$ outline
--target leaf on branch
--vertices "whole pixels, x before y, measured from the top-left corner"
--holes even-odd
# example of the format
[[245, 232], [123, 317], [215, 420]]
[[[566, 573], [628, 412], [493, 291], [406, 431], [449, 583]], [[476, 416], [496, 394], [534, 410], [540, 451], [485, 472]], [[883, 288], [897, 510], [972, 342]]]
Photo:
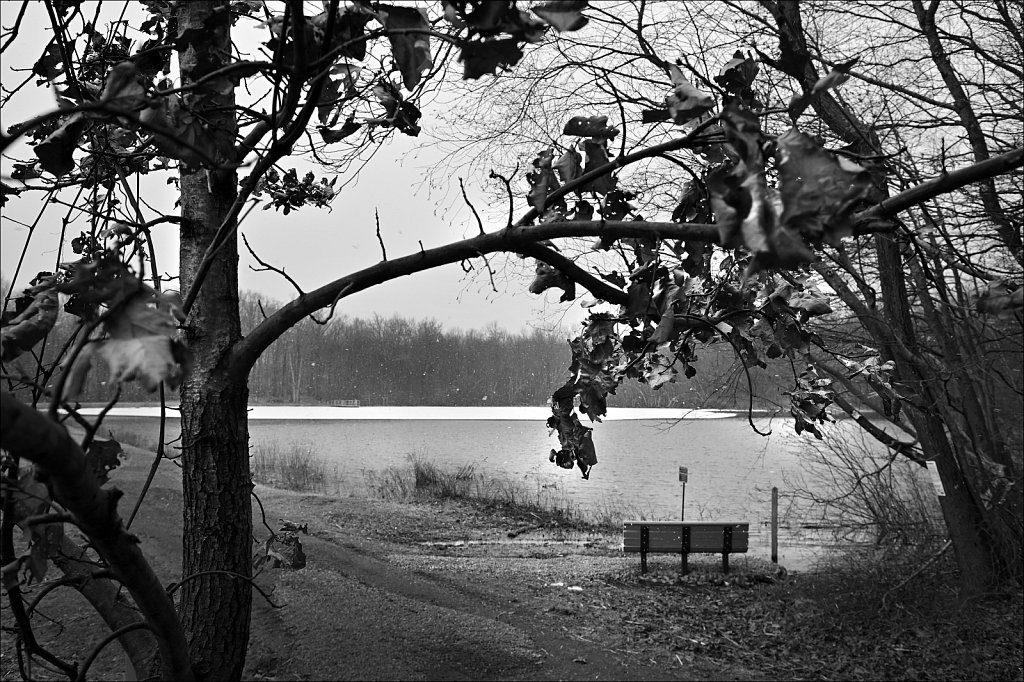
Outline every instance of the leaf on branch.
[[824, 437], [816, 425], [835, 421], [826, 412], [828, 406], [832, 403], [833, 393], [831, 389], [831, 380], [820, 378], [813, 366], [809, 366], [797, 377], [795, 389], [791, 392], [783, 392], [791, 398], [791, 407], [790, 411], [795, 421], [794, 427], [797, 434], [807, 431], [811, 433], [819, 440]]
[[[586, 162], [584, 173], [606, 166], [609, 162], [607, 151], [607, 140], [601, 139], [586, 139], [581, 141], [586, 155]], [[594, 179], [581, 188], [584, 191], [591, 191], [601, 195], [607, 195], [615, 189], [618, 180], [609, 172]]]
[[130, 61], [123, 61], [111, 67], [99, 100], [113, 108], [127, 112], [134, 112], [149, 106], [145, 91], [140, 81], [141, 75], [136, 65]]
[[849, 71], [860, 59], [855, 58], [844, 63], [837, 64], [829, 74], [818, 80], [812, 88], [804, 94], [793, 96], [788, 108], [791, 120], [795, 123], [803, 112], [818, 95], [849, 80]]
[[590, 19], [582, 14], [582, 10], [588, 6], [588, 2], [584, 0], [557, 0], [537, 5], [531, 8], [534, 13], [560, 32], [578, 30], [587, 24]]
[[597, 463], [596, 451], [592, 439], [592, 429], [582, 425], [574, 410], [574, 399], [578, 389], [574, 381], [570, 380], [553, 394], [551, 400], [552, 415], [547, 421], [547, 426], [557, 433], [561, 449], [557, 451], [552, 448], [549, 460], [566, 469], [571, 469], [578, 464], [584, 479], [588, 479], [591, 468]]
[[563, 184], [573, 181], [581, 175], [583, 171], [581, 166], [582, 156], [575, 149], [569, 149], [551, 165], [557, 172]]
[[814, 256], [798, 231], [788, 225], [778, 223], [766, 180], [764, 153], [762, 149], [760, 123], [757, 117], [750, 111], [730, 103], [722, 115], [723, 126], [728, 140], [740, 159], [735, 165], [719, 167], [708, 174], [707, 181], [722, 245], [728, 248], [745, 247], [754, 256], [746, 274], [748, 276], [766, 268], [796, 268], [813, 260]]
[[34, 152], [38, 158], [41, 166], [44, 170], [58, 177], [69, 173], [75, 168], [74, 153], [81, 136], [86, 127], [88, 120], [82, 113], [76, 113], [70, 117], [56, 130], [34, 147]]
[[680, 69], [674, 65], [669, 65], [670, 76], [674, 87], [672, 91], [665, 99], [668, 112], [674, 123], [682, 124], [699, 117], [710, 111], [714, 108], [715, 102], [713, 97], [695, 88], [685, 77]]
[[575, 202], [572, 218], [573, 220], [582, 221], [589, 221], [593, 219], [594, 209], [593, 205], [582, 199], [580, 199]]
[[722, 66], [718, 75], [713, 79], [728, 92], [738, 95], [742, 93], [752, 85], [759, 71], [758, 62], [752, 58], [744, 55], [742, 51], [737, 50], [731, 60]]
[[662, 108], [660, 109], [646, 109], [641, 111], [641, 123], [656, 123], [670, 120], [671, 116], [667, 108]]
[[710, 220], [711, 214], [709, 199], [703, 183], [695, 180], [688, 180], [683, 184], [683, 188], [679, 202], [672, 214], [672, 221], [684, 223], [702, 223]]
[[[75, 401], [89, 367], [93, 353], [106, 360], [113, 380], [119, 382], [139, 380], [147, 390], [153, 391], [163, 382], [176, 389], [191, 368], [191, 357], [185, 345], [177, 340], [177, 322], [184, 318], [180, 298], [176, 293], [159, 294], [130, 274], [99, 290], [111, 296], [106, 302], [109, 308], [108, 317], [103, 327], [105, 338], [89, 344], [76, 360], [70, 371], [69, 381], [65, 385], [64, 400]], [[79, 275], [80, 279], [87, 280], [91, 272], [84, 268]], [[74, 283], [78, 289], [88, 288], [88, 281]]]
[[405, 101], [397, 86], [386, 80], [381, 80], [372, 90], [380, 103], [384, 105], [387, 117], [367, 120], [369, 125], [393, 126], [401, 132], [411, 136], [418, 136], [420, 128], [417, 122], [421, 116], [420, 110], [413, 103]]
[[600, 211], [604, 220], [621, 220], [637, 208], [628, 202], [636, 196], [631, 192], [614, 189], [608, 192], [600, 207]]
[[675, 355], [671, 350], [669, 343], [664, 343], [657, 347], [657, 352], [653, 353], [647, 358], [643, 377], [646, 382], [654, 391], [667, 383], [674, 382], [678, 372], [674, 367]]
[[500, 39], [477, 41], [467, 41], [462, 44], [459, 60], [464, 64], [463, 79], [476, 79], [487, 74], [495, 74], [498, 69], [506, 70], [518, 63], [523, 58], [523, 53], [516, 38], [504, 38]]
[[[365, 35], [365, 26], [375, 16], [370, 8], [360, 3], [348, 4], [342, 12], [336, 19], [331, 45], [324, 52], [340, 48], [339, 56], [362, 61], [366, 58], [367, 41], [363, 39]], [[322, 33], [326, 28], [329, 18], [329, 13], [325, 12], [313, 18], [312, 25]]]
[[353, 134], [361, 128], [362, 124], [355, 121], [353, 117], [349, 117], [340, 128], [330, 128], [323, 126], [317, 127], [323, 140], [327, 144], [337, 142]]
[[560, 185], [553, 169], [553, 159], [554, 151], [550, 148], [541, 152], [533, 161], [534, 169], [525, 175], [531, 187], [527, 197], [529, 205], [542, 214], [548, 209], [566, 211], [566, 205], [564, 199], [558, 199], [553, 205], [548, 205], [547, 200], [548, 195], [558, 189]]
[[617, 127], [608, 126], [608, 116], [593, 116], [589, 117], [579, 116], [574, 116], [564, 125], [563, 134], [580, 137], [605, 138], [614, 138], [619, 132]]
[[853, 207], [871, 188], [871, 174], [859, 165], [825, 150], [810, 137], [794, 128], [777, 139], [776, 161], [779, 171], [779, 185], [783, 206], [781, 223], [816, 244], [824, 239], [833, 244], [853, 233]]
[[[41, 582], [45, 577], [49, 564], [49, 557], [55, 555], [63, 535], [63, 523], [37, 523], [30, 526], [23, 525], [31, 539], [31, 546], [28, 551], [18, 557], [28, 569], [32, 579]], [[12, 497], [15, 503], [12, 516], [15, 523], [22, 524], [28, 519], [45, 514], [51, 510], [51, 498], [48, 486], [37, 477], [37, 472], [34, 468], [27, 471], [20, 476]]]
[[65, 70], [62, 59], [60, 48], [55, 39], [53, 39], [47, 45], [43, 53], [35, 63], [32, 68], [33, 73], [48, 81], [52, 81], [59, 77]]
[[108, 439], [101, 439], [97, 438], [92, 441], [86, 453], [86, 461], [96, 476], [101, 486], [109, 480], [109, 472], [121, 465], [120, 459], [124, 454], [121, 444], [112, 437]]
[[671, 305], [666, 310], [662, 315], [660, 320], [654, 332], [649, 339], [649, 342], [655, 344], [662, 344], [668, 341], [672, 338], [674, 327], [674, 316]]
[[169, 134], [155, 134], [153, 144], [162, 155], [177, 159], [190, 166], [199, 167], [203, 161], [192, 148], [203, 148], [205, 140], [209, 137], [202, 120], [184, 107], [180, 96], [173, 94], [141, 111], [139, 115], [140, 121], [168, 130]]
[[328, 125], [328, 121], [333, 110], [338, 106], [340, 97], [339, 85], [342, 81], [328, 78], [323, 85], [317, 105], [317, 112], [321, 127]]
[[805, 319], [812, 317], [824, 315], [833, 312], [827, 297], [819, 291], [812, 289], [805, 289], [792, 296], [789, 301], [789, 307], [803, 311]]
[[381, 6], [380, 11], [386, 15], [384, 26], [387, 31], [396, 68], [401, 74], [405, 88], [411, 92], [419, 83], [423, 72], [431, 69], [432, 63], [428, 31], [432, 30], [428, 18], [423, 10], [414, 7], [388, 6]]
[[58, 294], [55, 287], [56, 277], [52, 276], [36, 281], [34, 285], [25, 291], [25, 296], [31, 296], [30, 304], [0, 329], [0, 358], [4, 362], [9, 362], [33, 347], [47, 335], [53, 327], [57, 319], [59, 302]]
[[112, 380], [120, 383], [137, 380], [150, 392], [155, 391], [161, 382], [165, 382], [174, 389], [184, 377], [181, 360], [176, 351], [174, 340], [163, 336], [152, 335], [137, 338], [119, 339], [108, 339], [98, 348], [97, 353], [106, 360], [110, 370]]
[[457, 29], [469, 27], [468, 36], [493, 37], [505, 33], [518, 42], [540, 43], [549, 26], [525, 10], [518, 9], [515, 4], [504, 0], [443, 0], [445, 18]]
[[33, 516], [37, 516], [44, 513], [50, 509], [51, 503], [49, 491], [45, 483], [37, 478], [35, 469], [29, 469], [20, 475], [17, 487], [12, 496], [15, 504], [13, 516], [16, 522], [21, 522]]
[[575, 299], [575, 282], [568, 278], [556, 268], [537, 260], [534, 279], [529, 286], [529, 292], [533, 294], [540, 294], [550, 288], [558, 288], [564, 291], [559, 301], [566, 302]]

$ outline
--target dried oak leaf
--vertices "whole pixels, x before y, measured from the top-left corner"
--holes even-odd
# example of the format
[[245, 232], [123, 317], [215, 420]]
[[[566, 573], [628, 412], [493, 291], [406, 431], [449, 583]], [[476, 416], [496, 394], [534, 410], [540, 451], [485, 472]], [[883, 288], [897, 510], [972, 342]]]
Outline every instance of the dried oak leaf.
[[853, 233], [853, 207], [871, 188], [871, 179], [868, 171], [855, 163], [825, 150], [810, 137], [794, 128], [777, 139], [776, 161], [779, 171], [779, 186], [783, 207], [781, 223], [815, 243], [823, 239], [834, 244]]
[[[390, 32], [388, 36], [395, 64], [402, 77], [405, 88], [411, 92], [419, 83], [423, 73], [431, 68], [432, 62], [428, 32], [432, 29], [424, 10], [410, 7], [385, 6], [381, 9], [386, 15], [384, 22], [385, 29]], [[395, 34], [391, 31], [409, 31]]]

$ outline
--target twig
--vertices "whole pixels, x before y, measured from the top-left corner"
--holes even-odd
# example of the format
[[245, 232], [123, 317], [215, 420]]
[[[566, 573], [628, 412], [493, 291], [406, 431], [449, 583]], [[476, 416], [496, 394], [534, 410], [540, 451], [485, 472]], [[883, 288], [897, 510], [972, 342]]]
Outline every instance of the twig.
[[387, 261], [388, 259], [386, 253], [385, 245], [381, 235], [379, 215], [378, 211], [375, 207], [376, 235], [376, 236], [381, 248], [383, 261]]
[[499, 293], [496, 287], [494, 276], [494, 272], [489, 263], [489, 261], [486, 256], [483, 252], [478, 252], [478, 254], [485, 264], [489, 279], [491, 287], [494, 293]]
[[114, 395], [97, 416], [95, 421], [87, 431], [81, 444], [82, 451], [87, 451], [93, 442], [95, 435], [101, 425], [104, 418], [117, 403], [119, 399], [121, 390], [121, 385], [119, 382]]
[[148, 473], [147, 478], [143, 486], [127, 521], [125, 526], [126, 530], [130, 528], [146, 496], [158, 469], [160, 463], [164, 456], [164, 446], [163, 441], [165, 433], [166, 410], [165, 395], [165, 385], [163, 381], [159, 384], [160, 406], [159, 440], [156, 455]]
[[225, 570], [210, 570], [197, 572], [183, 578], [179, 581], [170, 584], [166, 591], [170, 597], [175, 591], [187, 582], [201, 577], [213, 575], [223, 575], [230, 578], [247, 582], [256, 590], [260, 593], [269, 605], [274, 608], [283, 608], [283, 605], [276, 604], [264, 590], [257, 584], [253, 578], [231, 571]]
[[254, 272], [271, 271], [280, 275], [288, 281], [297, 291], [300, 296], [305, 294], [297, 282], [292, 278], [282, 269], [271, 265], [262, 260], [254, 251], [248, 242], [244, 233], [240, 233], [244, 244], [249, 252], [252, 256], [262, 268], [261, 270], [249, 266]]
[[[506, 229], [511, 228], [513, 224], [514, 208], [514, 196], [511, 189], [511, 181], [504, 176], [496, 172], [492, 169], [490, 172], [489, 177], [493, 179], [499, 179], [504, 183], [509, 203], [508, 219]], [[513, 173], [513, 177], [518, 174], [519, 164], [517, 161], [516, 169]]]
[[335, 313], [337, 303], [352, 289], [354, 283], [350, 282], [339, 291], [330, 305], [329, 315], [323, 320], [318, 320], [311, 312], [309, 316], [314, 322], [320, 325], [326, 325], [333, 317]]
[[474, 206], [468, 198], [463, 180], [460, 176], [458, 179], [463, 198], [465, 202], [471, 210], [475, 218], [478, 225], [479, 234], [481, 235], [486, 234], [480, 217]]
[[251, 492], [252, 497], [256, 500], [261, 512], [261, 519], [263, 524], [267, 529], [272, 536], [276, 536], [276, 532], [271, 528], [267, 522], [265, 510], [262, 502], [254, 489]]
[[143, 621], [128, 624], [110, 633], [99, 642], [91, 651], [83, 663], [76, 678], [76, 682], [83, 682], [87, 679], [86, 674], [89, 668], [104, 648], [109, 644], [128, 632], [144, 628], [151, 629], [149, 625]]

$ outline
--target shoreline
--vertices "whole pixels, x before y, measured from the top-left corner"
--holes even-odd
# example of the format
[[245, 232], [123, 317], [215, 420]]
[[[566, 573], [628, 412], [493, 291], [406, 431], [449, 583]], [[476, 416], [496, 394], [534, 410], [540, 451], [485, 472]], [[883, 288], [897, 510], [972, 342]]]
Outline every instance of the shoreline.
[[[442, 406], [376, 406], [342, 407], [319, 405], [279, 405], [253, 404], [248, 407], [249, 420], [404, 420], [499, 421], [546, 421], [551, 414], [548, 406], [484, 406], [464, 407]], [[611, 408], [601, 421], [625, 421], [644, 420], [671, 421], [695, 419], [729, 419], [745, 417], [747, 413], [730, 410], [685, 408]], [[155, 418], [160, 416], [160, 405], [129, 404], [114, 406], [106, 416], [123, 417]], [[78, 410], [82, 416], [97, 416], [105, 407], [91, 404]], [[177, 404], [167, 404], [166, 417], [174, 419], [180, 418]], [[754, 417], [770, 417], [771, 411], [754, 411]]]

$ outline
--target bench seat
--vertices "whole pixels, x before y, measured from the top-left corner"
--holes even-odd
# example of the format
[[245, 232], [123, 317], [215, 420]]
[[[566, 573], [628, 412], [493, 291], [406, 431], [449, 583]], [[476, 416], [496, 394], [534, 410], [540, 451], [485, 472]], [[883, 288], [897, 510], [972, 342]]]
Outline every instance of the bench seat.
[[684, 573], [688, 571], [687, 558], [689, 553], [708, 553], [721, 554], [723, 558], [723, 570], [728, 573], [728, 556], [732, 553], [746, 553], [749, 545], [749, 523], [730, 521], [711, 522], [655, 521], [623, 521], [623, 552], [640, 552], [642, 573], [647, 571], [647, 553], [680, 553]]

